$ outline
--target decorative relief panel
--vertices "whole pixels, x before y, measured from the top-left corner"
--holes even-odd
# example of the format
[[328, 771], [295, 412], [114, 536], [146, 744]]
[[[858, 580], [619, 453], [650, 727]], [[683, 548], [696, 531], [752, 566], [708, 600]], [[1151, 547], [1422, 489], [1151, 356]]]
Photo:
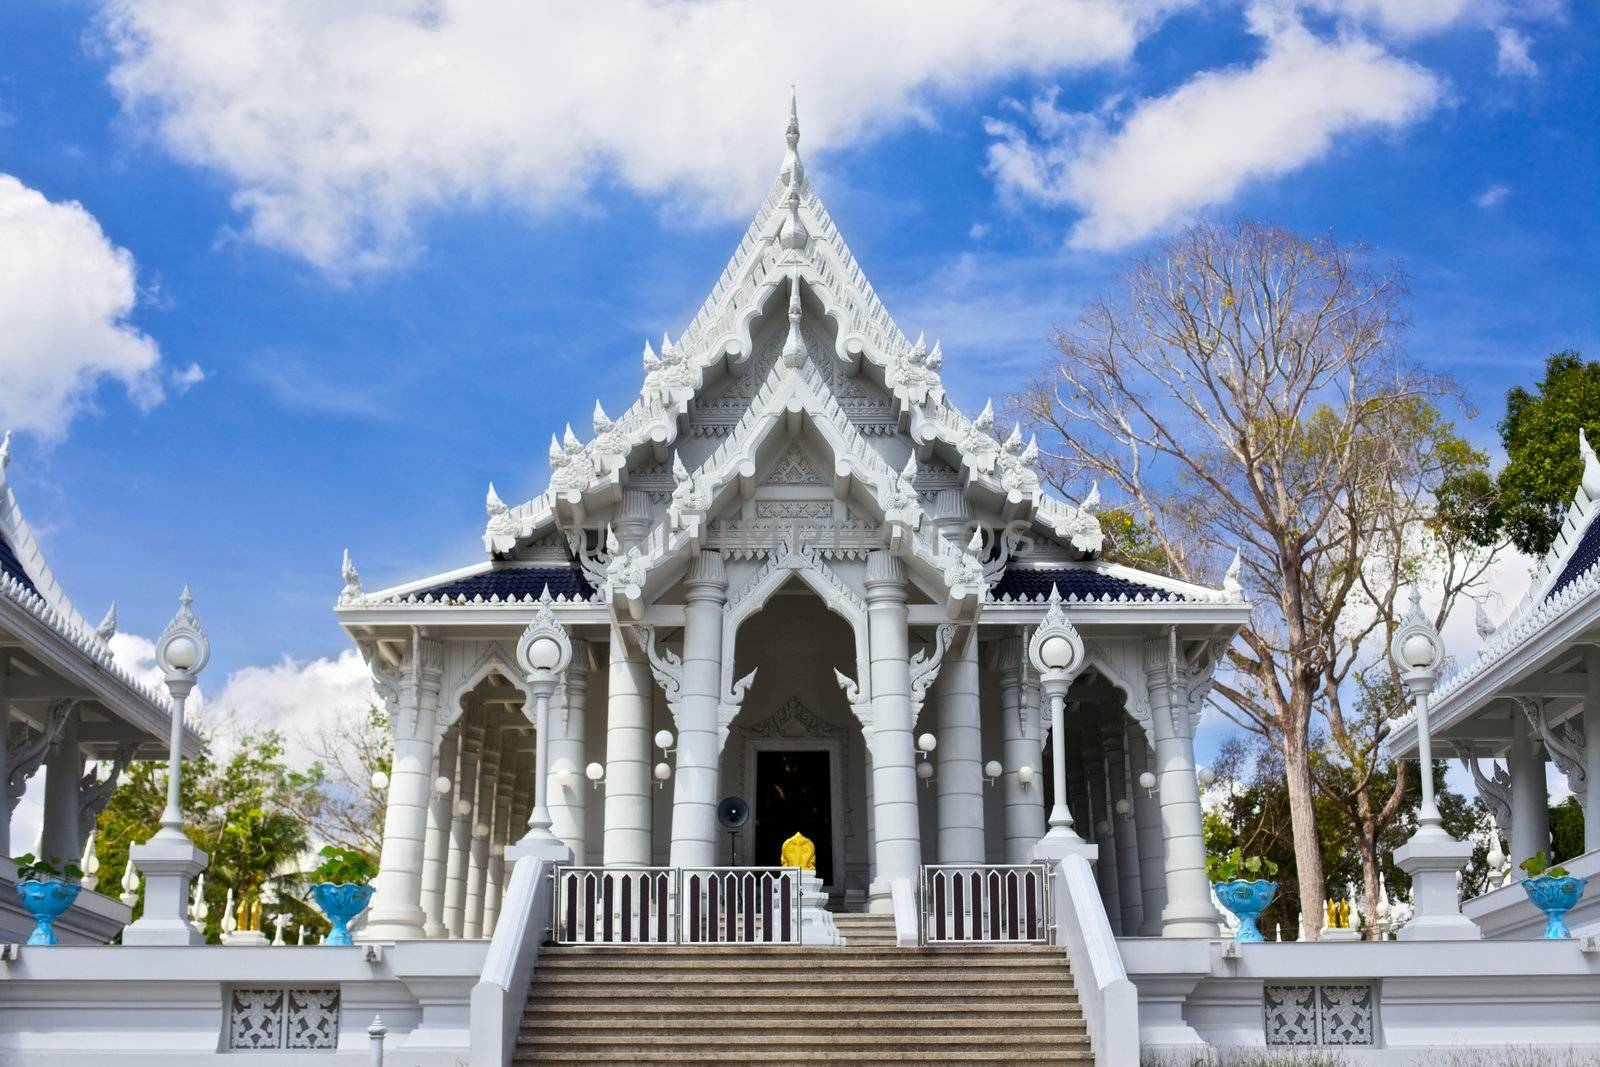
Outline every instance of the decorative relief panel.
[[1319, 1006], [1321, 1043], [1330, 1046], [1369, 1046], [1374, 1044], [1374, 1013], [1375, 991], [1373, 985], [1324, 985], [1319, 987]]
[[798, 444], [791, 444], [779, 459], [772, 472], [764, 482], [768, 485], [794, 486], [799, 485], [824, 485], [822, 478]]
[[1270, 1046], [1372, 1046], [1375, 1042], [1376, 987], [1370, 984], [1270, 985], [1264, 987], [1264, 1024], [1266, 1044]]
[[281, 988], [234, 988], [231, 993], [227, 1024], [226, 1047], [231, 1050], [336, 1050], [338, 1043], [341, 991], [337, 988]]
[[776, 501], [757, 501], [755, 506], [757, 520], [778, 519], [832, 519], [833, 503], [831, 499], [825, 500]]

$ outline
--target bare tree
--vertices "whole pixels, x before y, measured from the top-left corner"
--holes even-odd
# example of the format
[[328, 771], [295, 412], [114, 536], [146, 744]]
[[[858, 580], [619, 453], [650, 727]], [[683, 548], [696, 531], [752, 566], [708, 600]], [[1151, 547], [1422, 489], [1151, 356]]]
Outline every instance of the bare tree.
[[1073, 328], [1056, 331], [1057, 360], [1016, 399], [1021, 412], [1053, 433], [1044, 453], [1050, 478], [1068, 493], [1093, 477], [1115, 488], [1129, 510], [1150, 532], [1173, 574], [1192, 581], [1213, 580], [1236, 551], [1256, 611], [1230, 652], [1214, 690], [1225, 715], [1268, 739], [1281, 751], [1288, 792], [1305, 939], [1317, 937], [1325, 885], [1313, 809], [1310, 727], [1313, 710], [1330, 685], [1330, 658], [1350, 644], [1348, 612], [1361, 591], [1367, 555], [1375, 549], [1374, 516], [1360, 496], [1378, 468], [1397, 478], [1408, 469], [1392, 425], [1398, 417], [1449, 394], [1448, 384], [1409, 365], [1398, 348], [1406, 286], [1397, 269], [1375, 266], [1366, 250], [1247, 221], [1192, 226], [1131, 266], [1121, 298], [1095, 301]]
[[342, 709], [320, 721], [314, 733], [301, 739], [316, 761], [301, 776], [317, 788], [308, 791], [297, 815], [312, 828], [315, 836], [338, 847], [355, 849], [375, 857], [381, 850], [387, 789], [373, 782], [374, 773], [389, 774], [392, 748], [387, 720], [379, 706], [356, 709]]

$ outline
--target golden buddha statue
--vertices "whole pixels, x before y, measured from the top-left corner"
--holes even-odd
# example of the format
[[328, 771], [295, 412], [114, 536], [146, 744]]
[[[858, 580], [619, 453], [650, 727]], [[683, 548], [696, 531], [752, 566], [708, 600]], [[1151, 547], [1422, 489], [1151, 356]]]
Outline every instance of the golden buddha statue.
[[781, 848], [780, 865], [786, 867], [796, 867], [804, 871], [814, 872], [816, 868], [816, 849], [813, 842], [797, 831], [784, 842]]

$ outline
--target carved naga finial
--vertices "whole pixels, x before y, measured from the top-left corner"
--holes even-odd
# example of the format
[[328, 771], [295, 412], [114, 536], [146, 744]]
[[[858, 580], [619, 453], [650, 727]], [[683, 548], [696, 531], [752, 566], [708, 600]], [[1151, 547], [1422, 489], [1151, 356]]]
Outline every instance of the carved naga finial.
[[1583, 472], [1580, 487], [1590, 502], [1600, 500], [1600, 460], [1587, 440], [1584, 432], [1580, 427], [1579, 434], [1580, 453], [1583, 463]]
[[340, 603], [350, 603], [360, 600], [363, 596], [360, 576], [352, 561], [349, 551], [345, 549], [343, 554], [341, 573], [344, 585], [339, 598]]
[[112, 636], [116, 634], [117, 624], [116, 602], [112, 601], [104, 617], [96, 628], [96, 635], [104, 642], [109, 642]]

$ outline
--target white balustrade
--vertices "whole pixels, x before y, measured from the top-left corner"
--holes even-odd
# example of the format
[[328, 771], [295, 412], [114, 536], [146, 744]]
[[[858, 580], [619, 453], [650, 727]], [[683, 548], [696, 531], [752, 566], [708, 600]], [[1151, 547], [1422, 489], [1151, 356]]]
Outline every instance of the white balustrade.
[[922, 938], [923, 944], [976, 943], [1048, 943], [1050, 937], [1049, 868], [1042, 864], [1023, 865], [935, 865], [923, 867], [921, 885]]

